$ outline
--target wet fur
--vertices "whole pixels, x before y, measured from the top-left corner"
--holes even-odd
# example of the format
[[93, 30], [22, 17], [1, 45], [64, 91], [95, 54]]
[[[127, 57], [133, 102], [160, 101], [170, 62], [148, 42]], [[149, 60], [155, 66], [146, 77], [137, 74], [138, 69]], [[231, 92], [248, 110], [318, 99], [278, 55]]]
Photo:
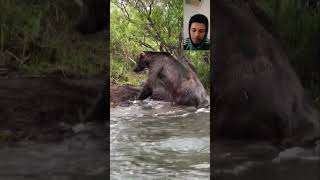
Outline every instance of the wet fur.
[[214, 52], [213, 71], [212, 77], [213, 83], [212, 94], [214, 95], [212, 119], [213, 133], [217, 136], [221, 136], [234, 138], [259, 139], [269, 139], [276, 143], [293, 145], [298, 144], [304, 144], [313, 140], [319, 137], [319, 117], [318, 113], [311, 105], [309, 100], [307, 100], [304, 90], [298, 77], [289, 63], [288, 58], [284, 51], [277, 41], [264, 27], [258, 20], [247, 1], [243, 0], [235, 2], [227, 0], [217, 0], [214, 4], [213, 12], [211, 17], [215, 23], [214, 28], [214, 41], [216, 46], [212, 47]]

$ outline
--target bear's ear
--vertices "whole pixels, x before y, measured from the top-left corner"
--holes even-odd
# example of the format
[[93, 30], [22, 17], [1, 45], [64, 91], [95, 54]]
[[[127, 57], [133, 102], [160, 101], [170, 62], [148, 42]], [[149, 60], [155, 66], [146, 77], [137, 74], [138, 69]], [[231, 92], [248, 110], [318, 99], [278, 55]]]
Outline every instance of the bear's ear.
[[144, 50], [140, 55], [140, 59], [144, 58], [144, 57], [146, 54]]

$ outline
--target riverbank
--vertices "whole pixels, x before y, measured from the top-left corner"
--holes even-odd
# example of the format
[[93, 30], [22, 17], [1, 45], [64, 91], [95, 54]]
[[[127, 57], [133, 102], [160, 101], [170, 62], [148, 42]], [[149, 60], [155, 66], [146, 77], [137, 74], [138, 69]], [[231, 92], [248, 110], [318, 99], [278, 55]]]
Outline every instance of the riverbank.
[[[69, 75], [59, 74], [35, 75], [10, 72], [0, 77], [0, 123], [0, 142], [14, 142], [28, 140], [38, 142], [43, 142], [60, 141], [73, 135], [75, 130], [80, 127], [79, 124], [94, 121], [105, 122], [107, 117], [108, 109], [106, 109], [106, 104], [100, 104], [103, 99], [108, 103], [107, 97], [102, 97], [102, 93], [109, 93], [103, 89], [105, 84], [103, 77], [83, 78]], [[135, 100], [139, 93], [141, 88], [136, 86], [111, 84], [110, 87], [110, 107], [121, 106], [126, 106], [131, 101]]]
[[142, 88], [128, 85], [121, 85], [111, 84], [110, 87], [110, 107], [114, 107], [118, 105], [122, 105], [124, 106], [129, 103], [129, 100], [132, 101], [136, 99], [141, 89]]
[[27, 140], [39, 142], [43, 142], [60, 141], [71, 136], [75, 133], [74, 129], [78, 123], [85, 123], [91, 120], [96, 121], [105, 118], [107, 110], [103, 112], [102, 107], [96, 107], [99, 102], [104, 84], [104, 80], [100, 78], [82, 78], [66, 79], [65, 77], [53, 75], [49, 76], [37, 76], [33, 75], [21, 76], [1, 77], [0, 84], [0, 142], [13, 142]]

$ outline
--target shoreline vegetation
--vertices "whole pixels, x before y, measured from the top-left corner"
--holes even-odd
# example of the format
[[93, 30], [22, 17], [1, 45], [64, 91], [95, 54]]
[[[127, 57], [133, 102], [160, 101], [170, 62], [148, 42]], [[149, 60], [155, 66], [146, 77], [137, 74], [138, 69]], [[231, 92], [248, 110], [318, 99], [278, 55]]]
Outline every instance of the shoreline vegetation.
[[74, 30], [79, 17], [80, 7], [73, 1], [68, 1], [58, 0], [53, 2], [49, 1], [43, 1], [33, 0], [26, 2], [15, 0], [4, 0], [0, 2], [0, 15], [1, 19], [0, 30], [0, 69], [3, 69], [2, 77], [10, 76], [12, 73], [21, 74], [30, 74], [42, 76], [48, 74], [60, 74], [73, 77], [77, 76], [81, 77], [92, 76], [102, 71], [106, 60], [107, 43], [105, 41], [105, 32], [101, 32], [93, 35], [84, 36]]
[[[101, 95], [105, 78], [106, 55], [108, 50], [104, 32], [83, 36], [75, 30], [75, 26], [78, 21], [80, 10], [79, 6], [73, 1], [58, 0], [54, 1], [46, 1], [32, 0], [28, 1], [8, 0], [0, 0], [0, 84], [1, 90], [0, 115], [0, 143], [7, 143], [23, 141], [44, 142], [58, 142], [75, 134], [73, 127], [80, 123], [85, 123], [92, 120], [96, 121], [100, 115], [95, 106]], [[90, 117], [93, 111], [97, 116]]]
[[[182, 6], [176, 6], [177, 1], [171, 1], [172, 3], [165, 1], [160, 5], [150, 4], [151, 10], [145, 9], [141, 6], [130, 3], [124, 4], [119, 4], [115, 0], [111, 2], [111, 17], [110, 31], [111, 37], [110, 82], [123, 85], [127, 84], [136, 86], [142, 84], [146, 76], [133, 74], [132, 69], [134, 66], [134, 58], [141, 52], [145, 50], [154, 50], [158, 51], [170, 49], [172, 55], [182, 54], [180, 46], [182, 38], [179, 33], [173, 34], [168, 33], [174, 30], [169, 28], [181, 27], [183, 18]], [[320, 109], [320, 73], [319, 69], [320, 65], [318, 61], [320, 57], [320, 51], [318, 43], [320, 40], [320, 2], [308, 0], [307, 1], [273, 0], [257, 1], [259, 7], [265, 12], [260, 12], [259, 21], [277, 40], [285, 50], [293, 67], [302, 83], [307, 93], [312, 99], [317, 108]], [[210, 82], [209, 71], [201, 68], [197, 68], [199, 76], [204, 86], [209, 92]], [[201, 59], [201, 55], [189, 54], [185, 54], [193, 59], [193, 63], [200, 62], [196, 60]], [[173, 21], [169, 22], [165, 21], [170, 17]], [[175, 32], [180, 32], [182, 28], [178, 28]], [[171, 7], [169, 10], [165, 7]], [[264, 69], [269, 67], [261, 67]]]
[[182, 60], [182, 55], [186, 58], [191, 60], [191, 64], [197, 69], [197, 73], [204, 86], [209, 94], [210, 80], [210, 74], [209, 76], [210, 65], [202, 59], [209, 59], [209, 51], [202, 51], [185, 53], [180, 46], [183, 42], [182, 41], [183, 10], [182, 1], [178, 0], [168, 1], [162, 1], [162, 3], [153, 3], [146, 1], [137, 4], [130, 0], [123, 3], [116, 0], [111, 0], [110, 5], [110, 38], [110, 82], [116, 84], [122, 85], [141, 86], [146, 78], [147, 71], [137, 74], [133, 72], [133, 69], [136, 61], [140, 53], [144, 51], [163, 51], [168, 52], [178, 60]]
[[[137, 55], [145, 50], [163, 51], [170, 50], [173, 55], [181, 54], [181, 49], [178, 45], [181, 41], [180, 35], [183, 11], [178, 1], [166, 1], [158, 5], [152, 4], [150, 10], [146, 9], [141, 10], [139, 6], [135, 6], [129, 2], [124, 6], [112, 0], [110, 4], [112, 14], [110, 21], [110, 62], [106, 62], [106, 53], [108, 49], [105, 37], [105, 31], [92, 35], [83, 36], [75, 31], [74, 27], [79, 17], [79, 6], [73, 1], [58, 0], [54, 2], [33, 0], [29, 2], [21, 2], [17, 0], [2, 0], [0, 6], [1, 23], [0, 28], [0, 77], [7, 78], [26, 75], [37, 77], [47, 76], [59, 74], [65, 77], [89, 77], [103, 71], [105, 64], [110, 66], [110, 83], [124, 85], [141, 86], [147, 73], [136, 74], [132, 71]], [[267, 0], [260, 4], [267, 14], [271, 23], [268, 28], [284, 47], [294, 68], [303, 84], [316, 104], [320, 104], [320, 75], [318, 58], [320, 58], [318, 42], [320, 41], [320, 4], [310, 1], [295, 3], [288, 0], [279, 1]], [[185, 54], [193, 59], [192, 63], [196, 66], [200, 78], [207, 90], [210, 84], [207, 64], [201, 65], [197, 59], [203, 59], [203, 55]], [[155, 25], [149, 27], [150, 22]], [[124, 9], [128, 12], [126, 16]], [[172, 19], [169, 23], [168, 18]]]

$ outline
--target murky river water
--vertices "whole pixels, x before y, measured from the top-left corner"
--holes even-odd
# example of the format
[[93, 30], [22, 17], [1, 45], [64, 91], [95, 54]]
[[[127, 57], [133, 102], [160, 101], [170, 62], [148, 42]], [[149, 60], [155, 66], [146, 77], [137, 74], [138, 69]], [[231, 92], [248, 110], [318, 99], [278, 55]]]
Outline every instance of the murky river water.
[[0, 180], [105, 180], [109, 174], [109, 170], [107, 168], [107, 148], [105, 132], [105, 128], [101, 128], [94, 124], [85, 124], [80, 128], [76, 128], [78, 133], [74, 136], [58, 143], [39, 143], [25, 142], [10, 144], [0, 144]]
[[216, 145], [214, 150], [214, 163], [212, 166], [215, 179], [220, 180], [285, 180], [320, 180], [320, 155], [312, 148], [308, 149], [299, 147], [294, 147], [287, 149], [281, 151], [267, 143], [260, 142], [258, 143], [253, 143], [237, 141], [220, 141], [213, 143]]
[[[111, 108], [110, 131], [110, 179], [116, 180], [120, 179], [127, 180], [169, 179], [176, 180], [208, 180], [210, 176], [210, 134], [209, 109], [197, 109], [173, 106], [167, 103], [152, 101], [142, 105], [135, 104], [128, 107], [121, 107]], [[105, 130], [101, 125], [87, 123], [72, 127], [77, 134], [59, 143], [49, 143], [45, 144], [26, 142], [11, 144], [0, 144], [0, 180], [105, 180], [109, 174]], [[317, 148], [304, 149], [299, 147], [294, 147], [281, 152], [270, 144], [261, 142], [255, 143], [219, 140], [214, 142], [212, 171], [216, 180], [281, 180], [285, 179], [292, 180], [320, 180], [320, 140]]]
[[[209, 146], [210, 142], [210, 135], [209, 109], [197, 110], [183, 107], [174, 107], [168, 104], [152, 101], [142, 105], [137, 104], [127, 107], [119, 107], [111, 109], [110, 134], [110, 155], [111, 179], [144, 179], [182, 179], [187, 180], [210, 179], [210, 150]], [[261, 142], [247, 142], [224, 140], [216, 140], [214, 144], [213, 154], [214, 162], [211, 166], [215, 180], [281, 180], [285, 179], [294, 180], [320, 180], [320, 151], [316, 152], [314, 148], [306, 149], [295, 147], [281, 151], [275, 147], [267, 143]]]
[[119, 107], [111, 109], [110, 134], [110, 171], [111, 179], [136, 179], [138, 180], [145, 179], [209, 179], [210, 173], [210, 132], [209, 109], [188, 109], [176, 106], [174, 107], [167, 103], [152, 101], [142, 105], [134, 105], [127, 107]]

